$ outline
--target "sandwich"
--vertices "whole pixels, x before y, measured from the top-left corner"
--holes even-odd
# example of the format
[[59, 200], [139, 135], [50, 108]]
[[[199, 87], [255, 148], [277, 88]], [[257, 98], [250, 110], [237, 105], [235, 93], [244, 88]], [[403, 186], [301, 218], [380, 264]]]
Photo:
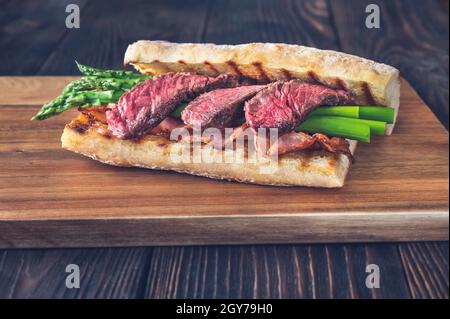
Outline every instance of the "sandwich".
[[102, 70], [78, 64], [83, 77], [69, 84], [58, 97], [44, 106], [32, 119], [43, 120], [72, 108], [78, 109], [80, 115], [65, 126], [61, 139], [63, 148], [111, 165], [175, 171], [212, 178], [259, 184], [285, 186], [342, 187], [349, 169], [355, 159], [357, 142], [369, 143], [373, 135], [391, 135], [398, 115], [400, 92], [399, 71], [393, 67], [348, 54], [288, 44], [258, 43], [231, 45], [176, 43], [161, 41], [138, 41], [128, 46], [123, 64], [133, 66], [139, 73], [122, 70]]

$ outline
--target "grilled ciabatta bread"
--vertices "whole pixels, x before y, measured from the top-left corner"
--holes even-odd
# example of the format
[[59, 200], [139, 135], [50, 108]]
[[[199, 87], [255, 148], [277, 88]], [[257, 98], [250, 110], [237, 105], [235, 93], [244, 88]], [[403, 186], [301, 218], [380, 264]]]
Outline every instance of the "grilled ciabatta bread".
[[[125, 53], [124, 64], [131, 64], [142, 73], [156, 76], [141, 82], [123, 93], [116, 104], [81, 110], [80, 116], [65, 127], [61, 140], [64, 148], [112, 165], [168, 170], [213, 178], [268, 185], [326, 187], [343, 187], [357, 144], [356, 140], [345, 140], [345, 136], [368, 142], [372, 128], [369, 124], [358, 126], [367, 132], [368, 140], [360, 136], [329, 133], [331, 138], [319, 133], [328, 130], [327, 122], [312, 136], [304, 133], [300, 124], [319, 106], [339, 106], [364, 105], [390, 107], [394, 109], [374, 108], [390, 112], [390, 119], [383, 122], [382, 134], [391, 135], [399, 109], [400, 87], [399, 71], [393, 67], [348, 54], [287, 44], [255, 43], [236, 45], [197, 44], [187, 43], [179, 44], [162, 41], [139, 41], [130, 45]], [[203, 128], [225, 130], [230, 126], [237, 135], [244, 126], [256, 132], [259, 128], [278, 129], [281, 135], [265, 154], [255, 162], [248, 160], [251, 145], [260, 150], [265, 142], [259, 136], [242, 148], [215, 147], [215, 139], [198, 143], [202, 153], [208, 153], [214, 161], [195, 160], [193, 151], [195, 124], [198, 120]], [[188, 138], [171, 139], [167, 133], [179, 128], [192, 130]], [[271, 173], [262, 173], [272, 170], [267, 160], [273, 153], [277, 155], [276, 170]], [[173, 161], [173, 154], [189, 154], [181, 161]], [[347, 121], [342, 127], [354, 129], [357, 124]], [[184, 107], [179, 115], [174, 115], [179, 106]], [[228, 161], [243, 154], [245, 159]], [[237, 139], [230, 142], [237, 144]]]

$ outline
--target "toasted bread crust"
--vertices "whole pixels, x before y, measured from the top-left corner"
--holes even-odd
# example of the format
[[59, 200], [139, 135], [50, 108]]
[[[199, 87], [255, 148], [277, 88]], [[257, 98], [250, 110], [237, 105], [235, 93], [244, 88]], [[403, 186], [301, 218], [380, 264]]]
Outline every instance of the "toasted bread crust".
[[[76, 152], [111, 165], [131, 167], [132, 166], [152, 169], [167, 170], [212, 178], [267, 185], [325, 187], [330, 188], [343, 186], [349, 168], [350, 162], [346, 156], [333, 154], [323, 151], [306, 151], [287, 154], [280, 157], [277, 163], [277, 169], [271, 173], [262, 173], [261, 166], [267, 167], [268, 163], [252, 163], [246, 162], [224, 163], [194, 162], [192, 152], [187, 162], [174, 162], [170, 154], [179, 154], [186, 148], [186, 143], [172, 141], [165, 137], [153, 135], [148, 135], [139, 141], [118, 139], [107, 134], [103, 134], [102, 124], [93, 122], [81, 115], [66, 126], [61, 139], [63, 148]], [[203, 144], [200, 149], [212, 153], [214, 158], [228, 158], [236, 156], [236, 150], [217, 150], [208, 145]], [[352, 154], [354, 153], [357, 142], [350, 141]]]
[[[307, 81], [320, 83], [333, 88], [345, 89], [353, 93], [357, 98], [357, 103], [361, 105], [374, 105], [389, 106], [398, 110], [399, 106], [400, 88], [399, 72], [396, 68], [355, 56], [335, 51], [323, 50], [296, 45], [265, 43], [253, 43], [237, 45], [225, 45], [185, 43], [181, 44], [162, 41], [140, 41], [130, 44], [125, 54], [124, 64], [133, 64], [141, 73], [158, 74], [170, 72], [193, 72], [213, 76], [222, 73], [232, 73], [251, 78], [264, 82], [278, 80], [286, 80], [297, 78]], [[388, 125], [387, 134], [391, 135], [394, 125]]]

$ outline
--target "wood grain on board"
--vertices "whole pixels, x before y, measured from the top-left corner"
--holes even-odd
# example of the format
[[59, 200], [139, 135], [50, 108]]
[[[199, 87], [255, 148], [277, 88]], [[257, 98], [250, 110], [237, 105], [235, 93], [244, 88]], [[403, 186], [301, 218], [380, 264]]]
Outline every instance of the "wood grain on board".
[[[376, 244], [369, 246], [363, 244], [345, 245], [322, 245], [245, 246], [229, 247], [214, 246], [204, 247], [189, 247], [155, 248], [150, 266], [145, 294], [146, 298], [322, 298], [402, 298], [408, 295], [408, 285], [402, 273], [401, 264], [384, 262], [398, 257], [395, 245], [384, 245]], [[383, 283], [379, 289], [367, 289], [365, 284], [367, 264], [374, 264], [382, 265], [380, 271], [383, 275]]]
[[[356, 154], [356, 163], [352, 166], [345, 186], [341, 189], [287, 188], [269, 187], [220, 181], [168, 172], [112, 167], [61, 149], [59, 139], [63, 125], [76, 115], [76, 110], [41, 122], [29, 122], [30, 117], [39, 107], [31, 105], [12, 105], [21, 100], [11, 101], [0, 107], [2, 111], [0, 122], [0, 157], [3, 164], [0, 170], [0, 245], [6, 247], [121, 246], [159, 244], [198, 244], [375, 241], [435, 240], [448, 238], [448, 134], [407, 83], [403, 82], [401, 115], [394, 135], [376, 139], [369, 145], [360, 144]], [[11, 78], [2, 81], [20, 81], [24, 93], [30, 85], [25, 79]]]
[[79, 78], [74, 76], [63, 76], [59, 77], [49, 76], [10, 76], [4, 77], [0, 76], [0, 86], [4, 90], [1, 97], [1, 103], [4, 105], [23, 105], [21, 106], [29, 105], [31, 106], [42, 105], [58, 96], [67, 84]]
[[449, 266], [448, 262], [449, 258], [449, 250], [448, 243], [441, 243], [431, 242], [429, 243], [408, 243], [399, 245], [398, 249], [402, 262], [404, 268], [404, 272], [409, 285], [409, 289], [412, 298], [429, 299], [448, 299], [449, 295]]
[[[0, 69], [0, 74], [3, 75], [9, 74], [24, 75], [34, 74], [38, 73], [51, 54], [59, 45], [62, 40], [70, 33], [77, 33], [86, 35], [82, 29], [70, 29], [66, 28], [65, 23], [66, 16], [65, 9], [68, 4], [74, 3], [74, 1], [68, 0], [48, 0], [44, 2], [30, 1], [24, 1], [20, 2], [14, 1], [7, 1], [1, 4], [0, 15], [0, 25], [1, 29], [0, 46], [0, 59], [9, 63], [3, 63]], [[88, 1], [86, 0], [78, 0], [75, 2], [79, 7], [81, 12], [83, 12]]]
[[[147, 268], [151, 255], [151, 250], [144, 248], [106, 248], [102, 249], [64, 249], [42, 250], [6, 250], [0, 252], [0, 298], [17, 298], [21, 299], [36, 298], [117, 298], [141, 298], [145, 290], [145, 280], [147, 276]], [[78, 289], [66, 289], [66, 279], [70, 272], [66, 272], [66, 267], [71, 264], [78, 265], [80, 272], [80, 285]]]

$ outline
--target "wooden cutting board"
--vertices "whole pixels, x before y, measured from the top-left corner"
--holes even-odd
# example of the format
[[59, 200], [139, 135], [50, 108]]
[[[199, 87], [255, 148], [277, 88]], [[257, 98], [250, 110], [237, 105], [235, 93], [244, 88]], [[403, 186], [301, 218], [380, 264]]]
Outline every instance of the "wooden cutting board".
[[75, 110], [42, 122], [30, 122], [30, 118], [39, 108], [41, 104], [54, 98], [73, 77], [0, 77], [0, 184], [0, 248], [33, 247], [111, 246], [195, 244], [326, 242], [448, 240], [449, 172], [448, 133], [407, 83], [403, 82], [400, 118], [393, 136], [375, 138], [371, 145], [360, 143], [356, 153], [356, 162], [350, 170], [345, 187], [340, 189], [283, 188], [249, 185], [214, 180], [168, 172], [111, 167], [61, 149], [60, 138], [64, 124], [77, 115]]

